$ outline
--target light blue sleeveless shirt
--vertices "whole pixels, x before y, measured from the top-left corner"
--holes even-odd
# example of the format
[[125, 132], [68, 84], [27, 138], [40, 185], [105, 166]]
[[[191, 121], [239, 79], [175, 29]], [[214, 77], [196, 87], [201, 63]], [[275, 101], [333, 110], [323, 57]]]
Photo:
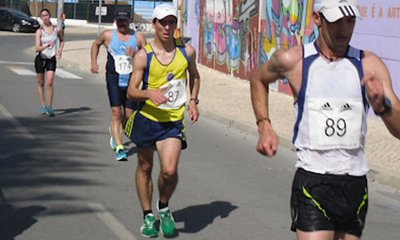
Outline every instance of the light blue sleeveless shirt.
[[[106, 65], [106, 69], [108, 73], [111, 73], [118, 74], [115, 69], [115, 61], [118, 56], [125, 56], [126, 54], [126, 50], [130, 47], [134, 47], [132, 48], [136, 51], [134, 52], [138, 51], [138, 48], [136, 35], [135, 31], [128, 41], [121, 41], [118, 37], [117, 30], [114, 30], [112, 38], [107, 50], [108, 50], [108, 60]], [[130, 77], [131, 74], [119, 74], [119, 86], [122, 87], [127, 87]], [[130, 64], [132, 64], [132, 58], [128, 58], [130, 59]]]

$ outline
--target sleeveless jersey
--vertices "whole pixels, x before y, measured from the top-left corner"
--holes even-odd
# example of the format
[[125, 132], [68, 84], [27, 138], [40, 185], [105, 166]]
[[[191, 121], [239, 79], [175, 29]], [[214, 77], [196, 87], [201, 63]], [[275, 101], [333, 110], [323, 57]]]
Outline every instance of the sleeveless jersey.
[[41, 45], [47, 44], [51, 44], [51, 47], [49, 47], [40, 52], [42, 58], [47, 59], [49, 59], [55, 56], [56, 54], [57, 48], [57, 44], [58, 36], [57, 27], [53, 26], [53, 31], [49, 33], [46, 32], [43, 27], [40, 28], [41, 32], [41, 36], [40, 39]]
[[128, 41], [121, 41], [118, 37], [117, 30], [114, 30], [113, 35], [107, 50], [108, 51], [106, 67], [106, 72], [110, 74], [119, 74], [119, 87], [127, 87], [133, 67], [132, 63], [133, 61], [132, 57], [126, 55], [126, 51], [129, 47], [133, 47], [136, 53], [138, 49], [137, 41], [135, 31]]
[[369, 106], [365, 96], [365, 87], [360, 85], [363, 75], [362, 60], [364, 52], [350, 46], [346, 56], [339, 60], [331, 62], [321, 57], [319, 47], [313, 42], [303, 46], [303, 67], [302, 84], [298, 98], [295, 104], [296, 118], [293, 140], [294, 145], [297, 149], [298, 160], [296, 166], [312, 172], [324, 174], [347, 174], [357, 176], [365, 175], [368, 171], [367, 162], [364, 152], [367, 127], [367, 114]]
[[180, 39], [176, 39], [175, 42], [176, 46], [175, 55], [170, 63], [164, 66], [157, 58], [150, 44], [148, 44], [144, 47], [147, 53], [147, 67], [145, 71], [142, 88], [143, 90], [150, 89], [158, 89], [163, 88], [165, 95], [168, 99], [167, 103], [157, 106], [149, 99], [144, 102], [139, 108], [142, 115], [154, 121], [161, 122], [170, 122], [179, 121], [184, 118], [185, 106], [187, 99], [187, 74], [186, 72], [189, 65], [189, 58], [186, 52], [184, 44]]

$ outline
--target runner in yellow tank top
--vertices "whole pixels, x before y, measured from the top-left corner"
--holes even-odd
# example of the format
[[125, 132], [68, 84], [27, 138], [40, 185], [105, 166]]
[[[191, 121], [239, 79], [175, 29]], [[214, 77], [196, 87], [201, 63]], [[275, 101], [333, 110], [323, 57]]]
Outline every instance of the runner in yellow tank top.
[[151, 44], [147, 44], [145, 48], [148, 57], [147, 61], [149, 65], [144, 74], [143, 85], [143, 89], [155, 90], [158, 89], [165, 89], [164, 94], [167, 98], [167, 102], [158, 106], [148, 98], [140, 112], [142, 115], [154, 121], [161, 122], [169, 122], [183, 120], [187, 93], [186, 82], [187, 76], [186, 72], [190, 60], [188, 57], [184, 46], [180, 39], [175, 40], [176, 48], [172, 61], [166, 65], [160, 62], [158, 58], [155, 55]]
[[[143, 210], [144, 222], [140, 229], [143, 236], [148, 237], [155, 237], [159, 234], [155, 224], [156, 219], [152, 211], [152, 181], [151, 177], [154, 153], [157, 149], [161, 165], [158, 180], [159, 199], [157, 208], [160, 219], [160, 228], [163, 234], [168, 237], [175, 235], [175, 222], [168, 205], [170, 199], [176, 187], [178, 180], [178, 175], [177, 171], [180, 153], [182, 149], [186, 148], [186, 143], [184, 123], [184, 116], [186, 104], [189, 97], [189, 114], [192, 123], [198, 122], [199, 112], [197, 108], [200, 83], [200, 79], [196, 64], [196, 53], [194, 48], [175, 39], [174, 35], [177, 25], [176, 9], [168, 4], [161, 4], [153, 10], [153, 26], [155, 30], [155, 40], [137, 53], [134, 60], [134, 71], [127, 91], [128, 98], [143, 102], [130, 118], [125, 128], [127, 134], [136, 145], [138, 149], [138, 161], [136, 173], [136, 185], [139, 198]], [[190, 73], [188, 79], [186, 72]]]

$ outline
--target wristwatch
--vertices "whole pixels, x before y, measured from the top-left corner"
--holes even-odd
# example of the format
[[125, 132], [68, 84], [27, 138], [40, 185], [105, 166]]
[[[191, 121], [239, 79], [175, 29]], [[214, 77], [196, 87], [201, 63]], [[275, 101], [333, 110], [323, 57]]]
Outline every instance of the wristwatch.
[[386, 97], [385, 96], [383, 102], [384, 110], [380, 112], [378, 112], [374, 111], [375, 115], [382, 117], [383, 116], [391, 112], [392, 110], [392, 104], [390, 100]]
[[191, 98], [190, 101], [193, 101], [196, 105], [199, 104], [199, 99], [197, 98]]

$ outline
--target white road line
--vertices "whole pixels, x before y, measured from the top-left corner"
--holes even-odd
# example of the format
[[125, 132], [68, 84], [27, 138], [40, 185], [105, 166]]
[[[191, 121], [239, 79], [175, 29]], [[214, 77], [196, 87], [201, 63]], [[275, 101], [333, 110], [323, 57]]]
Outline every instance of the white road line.
[[36, 73], [30, 70], [23, 67], [15, 66], [8, 66], [8, 68], [14, 72], [19, 75], [28, 76], [36, 76]]
[[82, 77], [76, 75], [59, 68], [57, 68], [56, 71], [56, 75], [62, 78], [71, 79], [82, 79]]
[[104, 206], [98, 203], [88, 203], [88, 206], [93, 210], [94, 210], [98, 218], [108, 227], [122, 240], [136, 240], [132, 233], [127, 230], [125, 226], [118, 221], [113, 215], [106, 210]]
[[33, 140], [35, 139], [35, 136], [27, 129], [17, 120], [15, 118], [0, 102], [0, 113], [5, 116], [6, 120], [7, 120], [12, 124], [13, 124], [16, 129], [23, 137]]
[[[36, 76], [36, 73], [28, 69], [22, 67], [14, 66], [8, 66], [8, 68], [14, 72], [19, 75], [28, 76]], [[56, 75], [62, 78], [69, 79], [81, 79], [83, 78], [79, 76], [69, 72], [60, 68], [57, 68], [56, 71]], [[26, 65], [24, 66], [34, 65], [33, 63], [27, 62], [20, 62], [4, 61], [0, 61], [0, 64], [15, 65]]]
[[5, 61], [1, 61], [0, 59], [0, 64], [7, 64], [22, 65], [32, 65], [32, 66], [34, 65], [33, 61], [31, 62], [21, 62]]

